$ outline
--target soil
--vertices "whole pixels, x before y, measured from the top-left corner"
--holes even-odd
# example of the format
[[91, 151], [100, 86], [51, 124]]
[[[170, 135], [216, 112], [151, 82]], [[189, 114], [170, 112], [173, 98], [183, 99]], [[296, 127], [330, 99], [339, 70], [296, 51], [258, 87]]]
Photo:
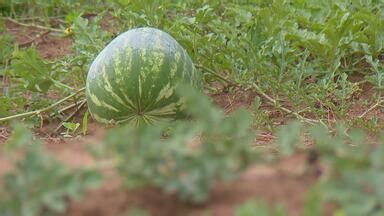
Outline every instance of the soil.
[[5, 23], [8, 30], [8, 33], [14, 37], [16, 43], [21, 47], [27, 47], [32, 45], [36, 47], [38, 51], [41, 56], [47, 59], [54, 59], [62, 57], [70, 53], [70, 48], [72, 41], [69, 37], [57, 37], [50, 35], [48, 31], [40, 29], [33, 27], [22, 27], [12, 22], [9, 21]]
[[[104, 170], [105, 182], [100, 188], [88, 192], [81, 201], [71, 201], [68, 209], [62, 216], [99, 216], [120, 215], [127, 212], [133, 208], [138, 208], [145, 209], [157, 216], [182, 215], [205, 215], [209, 213], [212, 215], [229, 216], [233, 215], [234, 208], [239, 205], [250, 199], [259, 200], [264, 200], [270, 203], [282, 203], [291, 215], [299, 215], [307, 192], [311, 185], [315, 182], [319, 175], [319, 171], [313, 172], [316, 167], [307, 166], [307, 156], [302, 153], [298, 153], [290, 157], [287, 157], [275, 163], [266, 165], [255, 165], [251, 167], [245, 172], [234, 182], [220, 183], [216, 183], [212, 190], [212, 196], [209, 202], [203, 205], [192, 205], [179, 202], [174, 196], [163, 193], [156, 188], [130, 189], [124, 189], [120, 184], [119, 177], [114, 174], [112, 170]], [[88, 153], [87, 148], [91, 143], [95, 143], [102, 138], [106, 130], [92, 122], [91, 124], [89, 134], [83, 137], [67, 139], [61, 138], [46, 138], [45, 141], [47, 149], [56, 156], [59, 160], [72, 167], [88, 166], [94, 163], [93, 159]]]
[[[165, 194], [157, 189], [149, 188], [130, 190], [121, 188], [118, 178], [110, 172], [106, 172], [107, 177], [106, 182], [101, 188], [89, 192], [81, 202], [72, 202], [67, 212], [62, 215], [73, 216], [91, 215], [95, 216], [118, 215], [127, 212], [133, 208], [145, 209], [153, 215], [159, 216], [180, 215], [206, 215], [229, 216], [233, 215], [235, 207], [251, 199], [258, 200], [265, 200], [271, 203], [280, 203], [285, 206], [288, 211], [291, 215], [299, 215], [306, 192], [316, 179], [316, 176], [298, 172], [296, 168], [291, 172], [289, 167], [299, 167], [304, 161], [287, 158], [278, 164], [270, 165], [256, 165], [250, 168], [234, 182], [228, 183], [216, 183], [212, 190], [212, 196], [209, 202], [203, 205], [192, 205], [179, 202], [174, 196]], [[293, 158], [300, 157], [295, 155]]]
[[[212, 196], [209, 202], [203, 205], [192, 205], [179, 202], [173, 195], [163, 193], [156, 188], [130, 189], [125, 189], [121, 187], [119, 178], [110, 170], [104, 170], [105, 181], [101, 187], [87, 192], [83, 199], [79, 201], [70, 201], [68, 210], [62, 216], [108, 216], [121, 215], [133, 208], [141, 208], [149, 211], [156, 216], [180, 215], [184, 216], [193, 215], [206, 215], [229, 216], [233, 215], [235, 207], [251, 199], [267, 201], [269, 204], [282, 203], [291, 215], [299, 215], [307, 192], [321, 174], [321, 169], [314, 165], [308, 165], [306, 155], [302, 153], [297, 153], [292, 156], [284, 158], [275, 163], [252, 166], [234, 182], [220, 183], [215, 183], [212, 189]], [[57, 159], [74, 168], [86, 166], [94, 164], [94, 160], [89, 154], [87, 149], [92, 143], [96, 143], [102, 138], [107, 129], [91, 121], [89, 122], [89, 135], [72, 138], [50, 137], [48, 132], [58, 125], [47, 125], [39, 131], [48, 151], [55, 155]], [[35, 45], [41, 56], [48, 59], [53, 59], [63, 57], [70, 52], [71, 38], [60, 38], [50, 35], [43, 30], [30, 27], [26, 28], [11, 22], [7, 22], [8, 32], [14, 36], [17, 43], [25, 47]], [[227, 112], [230, 112], [241, 107], [250, 108], [256, 94], [250, 90], [245, 92], [223, 93], [212, 94], [213, 101]], [[271, 133], [262, 133], [254, 142], [259, 146], [266, 146], [272, 142], [274, 138]], [[13, 168], [0, 151], [0, 176]], [[360, 115], [366, 109], [357, 101], [349, 114], [354, 115]], [[0, 146], [7, 138], [10, 132], [5, 128], [0, 128]], [[375, 111], [366, 116], [376, 115]], [[369, 91], [368, 88], [363, 90]]]
[[[251, 167], [245, 172], [234, 182], [226, 182], [216, 183], [212, 189], [212, 196], [209, 202], [203, 205], [193, 205], [180, 202], [172, 195], [163, 193], [158, 189], [153, 188], [131, 189], [127, 189], [120, 185], [120, 180], [118, 176], [114, 174], [112, 170], [104, 170], [105, 181], [103, 185], [97, 189], [92, 190], [87, 193], [81, 201], [70, 201], [68, 210], [61, 216], [100, 216], [121, 215], [134, 208], [145, 209], [155, 216], [184, 215], [209, 215], [231, 216], [237, 206], [249, 200], [264, 200], [271, 204], [280, 203], [284, 206], [291, 215], [299, 215], [305, 198], [306, 193], [320, 175], [320, 170], [315, 166], [307, 166], [307, 156], [303, 153], [298, 153], [292, 156], [284, 158], [277, 162], [265, 165], [257, 164]], [[104, 136], [106, 129], [90, 121], [89, 128], [89, 135], [75, 138], [66, 138], [54, 137], [44, 138], [46, 149], [55, 155], [57, 159], [73, 168], [94, 165], [94, 161], [87, 151], [88, 147], [96, 143]], [[6, 165], [0, 159], [0, 169]]]
[[[315, 166], [308, 166], [306, 153], [298, 153], [292, 156], [284, 158], [274, 163], [268, 164], [256, 164], [248, 169], [233, 182], [219, 182], [213, 185], [211, 198], [208, 203], [201, 205], [193, 205], [180, 202], [172, 195], [163, 193], [157, 188], [127, 189], [121, 186], [118, 176], [108, 169], [104, 170], [104, 182], [102, 186], [96, 189], [88, 191], [81, 201], [70, 201], [68, 210], [61, 216], [106, 216], [121, 215], [134, 208], [145, 209], [155, 216], [183, 215], [204, 215], [231, 216], [237, 206], [249, 200], [264, 200], [271, 204], [281, 203], [291, 215], [299, 215], [305, 198], [306, 193], [320, 175], [319, 169]], [[50, 137], [42, 137], [47, 151], [52, 154], [60, 161], [72, 168], [92, 166], [95, 162], [86, 148], [96, 143], [104, 136], [106, 129], [90, 121], [88, 135], [74, 138]], [[0, 175], [13, 169], [10, 162], [0, 153]]]
[[214, 103], [220, 107], [226, 112], [231, 112], [240, 108], [244, 108], [245, 109], [249, 108], [252, 104], [256, 95], [256, 93], [252, 91], [238, 91], [234, 92], [221, 92], [213, 94], [210, 94], [210, 96], [213, 100]]

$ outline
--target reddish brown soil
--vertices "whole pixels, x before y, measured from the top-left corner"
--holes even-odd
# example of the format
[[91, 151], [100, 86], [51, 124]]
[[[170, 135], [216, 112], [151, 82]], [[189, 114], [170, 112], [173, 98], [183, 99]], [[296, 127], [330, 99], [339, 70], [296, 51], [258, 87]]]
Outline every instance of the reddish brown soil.
[[[114, 174], [113, 171], [108, 169], [104, 170], [105, 182], [100, 188], [88, 192], [81, 201], [71, 201], [68, 209], [62, 216], [107, 216], [120, 215], [128, 211], [133, 208], [138, 208], [145, 209], [153, 214], [157, 216], [180, 215], [206, 215], [207, 212], [213, 215], [228, 216], [233, 215], [234, 208], [239, 205], [250, 199], [261, 200], [265, 200], [271, 204], [275, 203], [279, 203], [283, 204], [291, 215], [299, 215], [302, 207], [306, 192], [316, 180], [319, 174], [315, 166], [307, 166], [306, 154], [298, 153], [290, 157], [287, 157], [273, 164], [254, 165], [245, 172], [234, 182], [220, 183], [216, 183], [212, 190], [212, 197], [208, 203], [201, 205], [193, 205], [180, 202], [173, 196], [168, 194], [163, 193], [157, 189], [151, 188], [147, 188], [131, 190], [125, 189], [120, 185], [119, 177]], [[91, 145], [98, 142], [104, 135], [107, 130], [91, 122], [89, 125], [89, 135], [72, 138], [50, 137], [43, 138], [46, 149], [62, 162], [73, 168], [95, 165], [95, 161], [90, 155], [87, 149]], [[7, 159], [0, 153], [0, 176], [11, 169], [11, 165]]]
[[[368, 107], [364, 104], [365, 100], [370, 102], [370, 104], [374, 104], [374, 101], [372, 101], [372, 95], [377, 94], [377, 90], [370, 84], [366, 82], [360, 85], [360, 90], [357, 94], [355, 100], [353, 100], [352, 105], [348, 113], [351, 119], [361, 115], [369, 108], [369, 104]], [[384, 117], [380, 109], [375, 109], [370, 112], [367, 113], [364, 117], [365, 120], [370, 118], [373, 117]], [[359, 78], [354, 78], [357, 79]]]
[[[233, 215], [234, 208], [239, 205], [250, 199], [261, 200], [265, 200], [271, 203], [279, 203], [283, 204], [291, 215], [298, 215], [301, 209], [306, 191], [315, 182], [316, 177], [304, 173], [296, 168], [301, 166], [304, 162], [300, 159], [291, 161], [292, 158], [288, 158], [275, 165], [256, 165], [250, 168], [234, 182], [230, 183], [218, 183], [213, 187], [211, 200], [207, 203], [202, 205], [194, 205], [182, 203], [176, 200], [174, 196], [165, 194], [157, 189], [150, 188], [131, 190], [121, 188], [119, 184], [118, 178], [111, 173], [107, 173], [106, 183], [98, 190], [90, 191], [81, 202], [72, 202], [68, 211], [63, 215], [70, 216], [92, 215], [95, 216], [118, 215], [128, 211], [133, 208], [138, 208], [145, 209], [157, 216], [181, 215], [205, 215], [209, 213], [212, 215], [225, 216], [229, 216]], [[291, 167], [295, 168], [291, 171]]]
[[[104, 184], [99, 188], [88, 192], [82, 201], [72, 201], [63, 216], [101, 216], [120, 215], [128, 211], [133, 208], [141, 208], [146, 210], [157, 216], [180, 215], [206, 215], [207, 212], [213, 215], [228, 216], [232, 215], [235, 207], [250, 199], [261, 200], [267, 200], [270, 204], [279, 203], [283, 204], [291, 215], [299, 215], [306, 192], [309, 188], [316, 180], [318, 173], [312, 171], [306, 165], [306, 158], [305, 154], [297, 154], [273, 164], [255, 165], [251, 167], [234, 182], [222, 183], [216, 183], [212, 190], [212, 196], [209, 202], [203, 205], [192, 205], [179, 202], [174, 196], [165, 194], [157, 189], [149, 188], [131, 190], [125, 189], [120, 186], [119, 177], [114, 174], [112, 170], [104, 170], [105, 179]], [[91, 122], [89, 125], [89, 134], [85, 136], [73, 138], [49, 137], [44, 138], [46, 149], [54, 155], [59, 160], [71, 167], [81, 167], [93, 165], [95, 162], [86, 149], [93, 143], [97, 143], [104, 135], [107, 130]], [[11, 164], [0, 153], [0, 175], [11, 169]]]
[[41, 56], [47, 59], [53, 59], [62, 57], [66, 55], [70, 52], [71, 39], [67, 37], [59, 37], [51, 36], [48, 31], [32, 27], [22, 27], [12, 22], [8, 21], [6, 24], [8, 31], [14, 38], [17, 44], [21, 47], [27, 47], [32, 45], [36, 46], [38, 51]]
[[221, 92], [209, 95], [212, 97], [214, 103], [219, 106], [227, 112], [231, 112], [237, 109], [242, 108], [249, 108], [252, 104], [255, 98], [256, 94], [255, 92], [251, 91], [244, 91], [240, 92], [239, 91], [231, 93]]
[[[310, 171], [313, 169], [306, 167], [306, 155], [299, 153], [293, 156], [285, 158], [276, 163], [267, 165], [254, 165], [241, 175], [237, 181], [225, 183], [216, 183], [212, 190], [212, 196], [209, 202], [203, 205], [192, 205], [179, 202], [174, 196], [165, 194], [157, 189], [149, 188], [130, 190], [121, 187], [119, 179], [111, 170], [105, 170], [105, 182], [100, 188], [90, 191], [86, 194], [83, 200], [75, 202], [71, 202], [68, 210], [62, 216], [102, 216], [119, 215], [133, 208], [140, 208], [145, 209], [157, 216], [182, 215], [204, 215], [209, 212], [212, 215], [228, 216], [232, 215], [235, 207], [250, 199], [261, 200], [265, 200], [271, 203], [280, 203], [284, 205], [291, 215], [299, 215], [306, 192], [309, 188], [316, 180], [318, 173]], [[89, 135], [83, 137], [67, 139], [59, 138], [49, 138], [45, 139], [47, 149], [51, 152], [61, 161], [72, 167], [86, 166], [94, 164], [94, 161], [87, 151], [88, 143], [96, 143], [104, 135], [105, 130], [92, 123], [90, 127]]]

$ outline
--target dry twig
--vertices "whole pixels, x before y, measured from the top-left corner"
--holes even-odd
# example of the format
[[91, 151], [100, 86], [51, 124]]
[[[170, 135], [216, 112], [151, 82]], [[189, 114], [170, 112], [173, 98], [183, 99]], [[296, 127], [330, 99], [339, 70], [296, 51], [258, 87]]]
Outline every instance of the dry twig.
[[2, 118], [0, 118], [0, 122], [3, 122], [11, 120], [18, 118], [27, 117], [35, 115], [39, 115], [39, 114], [47, 111], [55, 107], [72, 98], [81, 93], [85, 90], [85, 87], [83, 87], [70, 95], [58, 101], [57, 102], [46, 107], [38, 110], [18, 114]]
[[14, 19], [7, 17], [9, 18], [4, 18], [7, 20], [21, 26], [28, 27], [37, 28], [50, 31], [53, 32], [59, 33], [63, 33], [64, 31], [65, 30], [57, 29], [53, 28], [39, 25], [33, 24], [28, 24], [20, 22]]

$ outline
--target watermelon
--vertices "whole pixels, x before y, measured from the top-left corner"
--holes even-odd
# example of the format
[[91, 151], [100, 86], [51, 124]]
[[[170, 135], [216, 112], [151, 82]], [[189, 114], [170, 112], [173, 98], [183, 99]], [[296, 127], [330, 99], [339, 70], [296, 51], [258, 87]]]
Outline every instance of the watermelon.
[[87, 76], [86, 85], [86, 95], [89, 111], [93, 118], [97, 121], [103, 123], [122, 123], [127, 122], [135, 125], [146, 124], [153, 124], [154, 122], [175, 119], [183, 115], [183, 103], [184, 99], [174, 92], [179, 84], [186, 83], [197, 88], [201, 88], [201, 76], [195, 68], [191, 59], [183, 47], [173, 38], [169, 34], [157, 29], [144, 27], [133, 29], [119, 35], [106, 46], [99, 54], [92, 63]]

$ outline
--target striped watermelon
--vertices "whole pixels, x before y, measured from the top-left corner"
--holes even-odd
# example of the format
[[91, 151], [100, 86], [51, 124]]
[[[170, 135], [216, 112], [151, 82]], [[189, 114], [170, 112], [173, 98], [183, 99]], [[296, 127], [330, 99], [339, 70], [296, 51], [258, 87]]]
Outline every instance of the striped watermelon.
[[92, 116], [96, 121], [104, 123], [117, 123], [128, 122], [135, 125], [144, 124], [151, 124], [157, 121], [174, 119], [181, 115], [182, 111], [183, 99], [178, 96], [175, 92], [175, 88], [179, 83], [184, 82], [188, 83], [197, 88], [201, 87], [201, 78], [187, 53], [169, 34], [154, 28], [136, 28], [128, 31], [120, 35], [104, 48], [92, 63], [87, 77], [86, 86], [86, 94], [89, 110]]

